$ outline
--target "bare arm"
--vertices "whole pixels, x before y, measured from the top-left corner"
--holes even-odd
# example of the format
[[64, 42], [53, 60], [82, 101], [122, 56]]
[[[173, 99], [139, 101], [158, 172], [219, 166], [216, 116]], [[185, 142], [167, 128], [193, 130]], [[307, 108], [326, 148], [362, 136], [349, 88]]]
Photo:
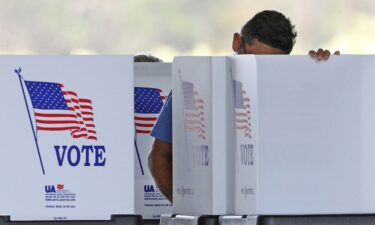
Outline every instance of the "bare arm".
[[158, 139], [155, 139], [153, 143], [151, 151], [148, 157], [148, 166], [155, 181], [160, 190], [171, 203], [172, 201], [172, 146], [171, 144]]

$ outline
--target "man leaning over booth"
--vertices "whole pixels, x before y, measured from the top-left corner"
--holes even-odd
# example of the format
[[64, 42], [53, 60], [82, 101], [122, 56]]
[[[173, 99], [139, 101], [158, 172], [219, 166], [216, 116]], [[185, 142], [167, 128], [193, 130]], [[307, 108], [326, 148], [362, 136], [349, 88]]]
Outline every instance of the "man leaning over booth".
[[[238, 54], [290, 54], [293, 48], [297, 34], [289, 19], [279, 12], [267, 10], [257, 14], [246, 23], [242, 28], [240, 33], [234, 33], [233, 37], [232, 50]], [[153, 177], [160, 190], [168, 200], [172, 202], [172, 118], [172, 94], [170, 93], [162, 110], [151, 134], [155, 139], [152, 146], [148, 161], [149, 168]], [[330, 53], [328, 50], [319, 49], [318, 51], [311, 50], [308, 54], [315, 59], [319, 61], [329, 59]], [[338, 55], [340, 54], [337, 50], [334, 54]]]

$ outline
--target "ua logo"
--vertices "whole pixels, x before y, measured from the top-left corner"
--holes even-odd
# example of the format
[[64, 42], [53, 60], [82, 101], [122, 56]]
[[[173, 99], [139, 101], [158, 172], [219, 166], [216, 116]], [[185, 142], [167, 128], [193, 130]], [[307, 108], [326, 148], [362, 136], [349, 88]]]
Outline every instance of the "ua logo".
[[144, 192], [155, 192], [153, 185], [144, 185]]
[[54, 185], [45, 185], [45, 192], [48, 193], [55, 193], [56, 191]]

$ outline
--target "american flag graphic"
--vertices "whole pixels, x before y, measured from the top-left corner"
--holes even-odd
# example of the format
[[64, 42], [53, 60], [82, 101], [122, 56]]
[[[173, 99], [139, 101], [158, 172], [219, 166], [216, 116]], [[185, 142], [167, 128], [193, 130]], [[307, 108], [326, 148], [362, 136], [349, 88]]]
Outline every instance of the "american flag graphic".
[[134, 117], [136, 132], [138, 134], [150, 134], [155, 124], [159, 114], [164, 104], [166, 97], [161, 90], [156, 88], [142, 87], [135, 87], [134, 91], [135, 93], [134, 99], [135, 101], [135, 117]]
[[69, 131], [73, 138], [83, 138], [93, 140], [97, 140], [97, 137], [94, 123], [92, 101], [88, 99], [80, 98], [75, 92], [65, 89], [63, 84], [49, 82], [31, 81], [24, 81], [26, 85], [32, 104], [36, 122], [36, 129], [39, 131]]
[[246, 138], [251, 138], [251, 127], [250, 118], [251, 120], [250, 113], [250, 99], [247, 95], [246, 91], [243, 88], [242, 82], [237, 81], [233, 80], [234, 95], [235, 105], [235, 125], [237, 130], [243, 130]]
[[194, 84], [189, 82], [182, 81], [183, 95], [185, 115], [186, 125], [186, 129], [191, 132], [196, 133], [199, 138], [203, 140], [205, 140], [206, 139], [204, 119], [204, 101], [194, 89]]

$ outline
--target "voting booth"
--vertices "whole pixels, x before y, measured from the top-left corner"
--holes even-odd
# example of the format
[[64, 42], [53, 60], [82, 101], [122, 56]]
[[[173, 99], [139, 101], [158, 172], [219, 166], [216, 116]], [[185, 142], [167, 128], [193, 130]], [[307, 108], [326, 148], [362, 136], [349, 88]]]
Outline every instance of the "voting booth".
[[134, 189], [134, 129], [133, 56], [1, 56], [0, 61], [0, 98], [2, 103], [0, 121], [2, 128], [0, 132], [1, 140], [0, 175], [2, 182], [0, 189], [0, 216], [10, 216], [11, 221], [54, 220], [108, 220], [114, 215], [135, 214]]
[[[220, 224], [336, 224], [333, 222], [320, 223], [331, 214], [340, 222], [340, 215], [357, 214], [375, 214], [374, 176], [375, 120], [375, 56], [332, 56], [327, 62], [318, 62], [307, 56], [246, 56], [219, 57], [176, 57], [173, 63], [133, 63], [133, 56], [1, 56], [0, 61], [1, 139], [0, 175], [3, 181], [0, 187], [0, 223], [34, 221], [96, 221], [109, 225], [116, 215], [142, 215], [144, 219], [156, 219], [162, 214], [171, 213], [171, 205], [156, 186], [147, 167], [147, 158], [153, 139], [149, 136], [172, 86], [173, 92], [173, 212], [176, 223], [167, 222], [161, 224], [184, 224], [190, 218], [196, 225], [203, 217], [216, 224], [219, 218], [209, 215], [221, 215]], [[353, 217], [354, 224], [371, 224], [375, 216]], [[121, 224], [139, 224], [139, 220], [120, 220]], [[9, 221], [2, 220], [9, 215]]]
[[234, 153], [228, 149], [233, 149], [234, 141], [227, 132], [233, 130], [232, 108], [226, 107], [231, 99], [230, 93], [231, 87], [231, 80], [229, 76], [229, 68], [225, 57], [176, 57], [173, 62], [172, 71], [173, 107], [173, 212], [177, 214], [198, 215], [208, 214], [208, 215], [233, 213], [234, 203], [231, 194], [234, 180], [234, 176], [226, 176], [231, 173]]
[[[173, 79], [174, 185], [174, 212], [180, 214], [195, 215], [214, 214], [220, 212], [223, 200], [229, 203], [234, 200], [234, 214], [239, 215], [269, 216], [370, 214], [375, 212], [375, 195], [371, 192], [375, 187], [373, 162], [375, 161], [374, 145], [375, 109], [373, 102], [375, 98], [374, 56], [332, 56], [329, 61], [318, 62], [307, 56], [227, 56], [215, 64], [214, 57], [196, 57], [176, 58], [173, 65]], [[231, 184], [226, 189], [226, 194], [214, 195], [227, 184]], [[228, 215], [230, 207], [225, 210]], [[218, 73], [216, 68], [221, 68]]]
[[236, 111], [245, 109], [248, 100], [250, 136], [246, 137], [241, 129], [236, 128], [236, 161], [239, 165], [236, 173], [235, 192], [235, 213], [241, 215], [311, 215], [334, 214], [368, 214], [375, 213], [375, 196], [372, 191], [375, 187], [374, 179], [375, 145], [373, 136], [375, 132], [374, 106], [375, 96], [374, 56], [349, 56], [331, 57], [327, 62], [318, 62], [307, 56], [232, 56], [228, 58], [233, 72], [235, 103]]
[[159, 190], [148, 168], [148, 157], [154, 138], [150, 134], [156, 122], [162, 108], [171, 90], [171, 63], [134, 63], [134, 92], [135, 104], [134, 113], [135, 133], [135, 150], [136, 154], [134, 155], [135, 161], [135, 208], [137, 213], [141, 214], [144, 219], [159, 219], [161, 214], [172, 213], [172, 205]]

